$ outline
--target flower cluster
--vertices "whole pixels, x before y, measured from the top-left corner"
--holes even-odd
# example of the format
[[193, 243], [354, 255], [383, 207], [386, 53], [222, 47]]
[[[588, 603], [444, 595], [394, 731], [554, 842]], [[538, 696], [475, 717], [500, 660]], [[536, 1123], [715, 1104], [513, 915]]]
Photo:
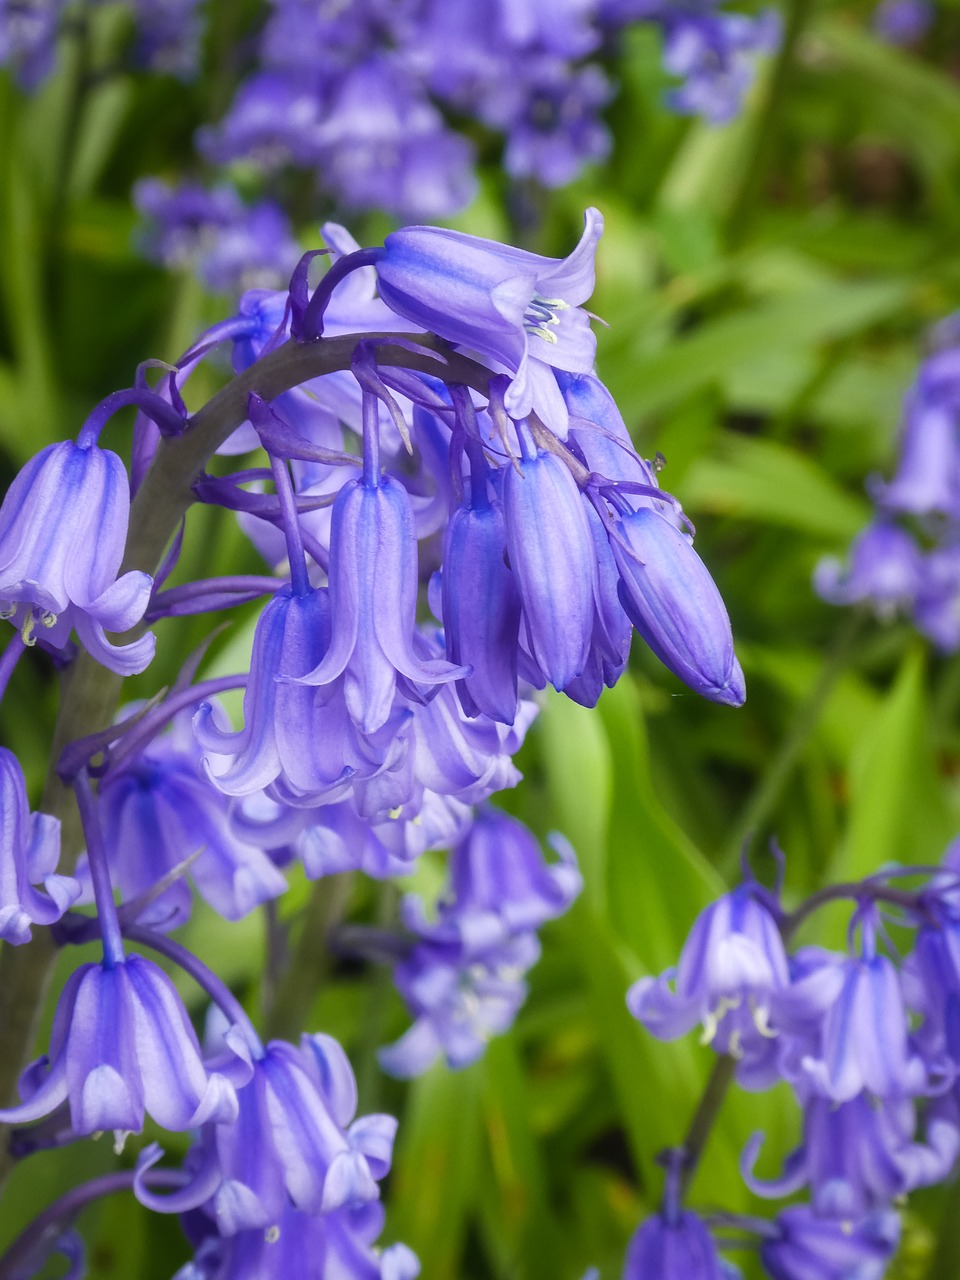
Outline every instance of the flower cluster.
[[960, 422], [960, 347], [956, 315], [943, 321], [933, 333], [933, 351], [923, 363], [905, 399], [898, 465], [892, 481], [871, 480], [869, 488], [877, 509], [875, 518], [852, 544], [848, 565], [830, 557], [818, 565], [814, 581], [818, 594], [833, 604], [869, 603], [881, 618], [903, 613], [945, 653], [960, 648]]
[[[883, 871], [861, 883], [824, 890], [787, 915], [777, 895], [749, 879], [700, 914], [684, 947], [676, 970], [638, 980], [627, 996], [631, 1012], [657, 1038], [672, 1039], [700, 1024], [703, 1039], [731, 1063], [740, 1087], [760, 1091], [785, 1081], [802, 1111], [802, 1138], [777, 1177], [767, 1179], [757, 1174], [764, 1138], [755, 1133], [742, 1153], [740, 1173], [757, 1196], [780, 1198], [804, 1191], [807, 1202], [786, 1208], [772, 1224], [720, 1215], [717, 1224], [759, 1236], [761, 1261], [773, 1280], [858, 1276], [880, 1279], [900, 1237], [897, 1207], [907, 1193], [948, 1179], [960, 1154], [960, 1062], [955, 1031], [960, 935], [960, 849], [954, 842], [939, 869]], [[680, 1149], [661, 1213], [643, 1224], [632, 1243], [625, 1274], [631, 1280], [674, 1280], [720, 1276], [721, 1263], [707, 1221], [681, 1206], [678, 1187], [686, 1153]], [[853, 899], [846, 954], [807, 944], [791, 951], [788, 945], [799, 926], [827, 902]], [[894, 946], [889, 933], [912, 935], [912, 950]]]
[[[199, 653], [155, 700], [123, 707], [116, 722], [66, 746], [58, 775], [74, 789], [87, 847], [72, 875], [58, 874], [59, 824], [30, 810], [16, 757], [0, 751], [0, 937], [20, 946], [34, 925], [50, 925], [62, 946], [101, 939], [102, 955], [75, 968], [59, 996], [47, 1053], [22, 1074], [19, 1103], [0, 1111], [19, 1156], [112, 1129], [119, 1148], [148, 1121], [194, 1138], [182, 1169], [162, 1165], [159, 1145], [141, 1151], [131, 1185], [147, 1208], [182, 1214], [196, 1255], [180, 1276], [200, 1280], [279, 1276], [307, 1256], [310, 1276], [413, 1280], [419, 1264], [405, 1247], [375, 1248], [383, 1224], [378, 1185], [389, 1169], [396, 1122], [388, 1115], [357, 1116], [357, 1087], [343, 1048], [324, 1033], [263, 1042], [231, 991], [172, 935], [190, 914], [194, 890], [230, 921], [283, 894], [294, 861], [312, 880], [351, 871], [382, 879], [409, 873], [424, 851], [450, 849], [449, 886], [433, 914], [408, 895], [388, 955], [415, 1022], [381, 1060], [395, 1075], [415, 1075], [441, 1054], [455, 1067], [477, 1059], [490, 1035], [508, 1029], [525, 995], [524, 975], [539, 956], [538, 928], [566, 911], [581, 888], [575, 855], [559, 836], [549, 862], [530, 831], [486, 802], [521, 776], [513, 762], [548, 684], [588, 707], [623, 674], [634, 628], [674, 674], [709, 699], [735, 707], [745, 696], [726, 611], [678, 505], [635, 451], [614, 402], [594, 372], [595, 344], [587, 311], [602, 217], [589, 209], [581, 243], [562, 261], [425, 225], [394, 232], [381, 248], [361, 250], [341, 226], [324, 229], [333, 265], [311, 292], [307, 254], [284, 292], [255, 289], [150, 387], [146, 362], [132, 387], [106, 397], [72, 440], [45, 447], [15, 478], [0, 506], [0, 612], [13, 625], [0, 661], [0, 691], [33, 644], [63, 668], [85, 655], [120, 676], [144, 671], [155, 654], [154, 622], [262, 600], [247, 672], [198, 681]], [[238, 379], [213, 402], [237, 407], [204, 456], [220, 451], [215, 472], [188, 465], [185, 496], [235, 513], [270, 572], [170, 584], [181, 544], [175, 536], [156, 575], [125, 567], [132, 489], [142, 509], [156, 473], [203, 434], [203, 412], [189, 416], [182, 389], [199, 364], [228, 341]], [[219, 1011], [202, 1045], [173, 981], [148, 953], [155, 953], [193, 978]], [[136, 406], [132, 475], [99, 438], [115, 411]], [[305, 370], [269, 398], [257, 392], [290, 365]], [[242, 693], [242, 724], [233, 725], [221, 699]], [[72, 1238], [45, 1231], [39, 1247], [69, 1251]], [[257, 450], [259, 464], [236, 469], [235, 457]]]

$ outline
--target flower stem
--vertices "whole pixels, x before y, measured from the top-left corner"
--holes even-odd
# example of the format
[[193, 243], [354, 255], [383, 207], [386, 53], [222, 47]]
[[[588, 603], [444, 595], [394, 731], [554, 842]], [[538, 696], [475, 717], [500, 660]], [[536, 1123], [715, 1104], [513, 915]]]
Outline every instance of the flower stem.
[[810, 694], [797, 713], [790, 732], [733, 827], [720, 866], [721, 874], [728, 876], [734, 873], [745, 844], [752, 846], [761, 835], [802, 752], [817, 726], [821, 715], [838, 680], [846, 669], [860, 639], [868, 616], [864, 611], [854, 609], [844, 621]]
[[87, 772], [83, 769], [76, 777], [73, 783], [85, 837], [90, 871], [103, 946], [104, 962], [110, 968], [123, 963], [125, 956], [121, 931], [110, 878], [106, 847], [104, 843], [96, 803]]
[[683, 1159], [679, 1177], [679, 1191], [681, 1196], [686, 1192], [695, 1174], [710, 1134], [736, 1070], [736, 1060], [730, 1055], [721, 1055], [716, 1060], [706, 1084], [682, 1145]]

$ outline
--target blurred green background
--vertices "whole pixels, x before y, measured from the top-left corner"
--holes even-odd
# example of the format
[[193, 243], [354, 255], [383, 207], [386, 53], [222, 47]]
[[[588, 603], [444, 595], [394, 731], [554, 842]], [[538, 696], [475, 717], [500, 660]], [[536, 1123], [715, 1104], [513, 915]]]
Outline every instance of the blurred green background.
[[[333, 966], [316, 998], [311, 1023], [341, 1038], [361, 1079], [361, 1109], [388, 1108], [401, 1116], [396, 1166], [387, 1184], [388, 1240], [403, 1239], [419, 1254], [427, 1280], [578, 1280], [590, 1264], [617, 1278], [629, 1234], [660, 1196], [656, 1151], [681, 1140], [712, 1058], [693, 1038], [668, 1046], [654, 1041], [627, 1014], [623, 995], [632, 979], [672, 964], [697, 912], [736, 878], [738, 853], [748, 836], [760, 875], [771, 878], [767, 841], [774, 832], [787, 853], [789, 901], [832, 879], [862, 875], [887, 862], [932, 863], [960, 827], [960, 658], [941, 659], [904, 624], [883, 626], [818, 602], [809, 581], [820, 556], [842, 553], [869, 515], [864, 478], [892, 468], [902, 395], [916, 370], [927, 327], [960, 306], [960, 8], [944, 3], [922, 47], [904, 53], [871, 36], [867, 6], [793, 0], [782, 55], [765, 63], [742, 118], [722, 130], [666, 114], [658, 37], [635, 29], [613, 69], [621, 88], [609, 114], [617, 142], [609, 165], [540, 200], [536, 224], [510, 225], [511, 198], [491, 152], [478, 201], [455, 225], [560, 256], [573, 247], [587, 203], [604, 211], [607, 228], [598, 259], [598, 364], [645, 456], [665, 455], [663, 482], [697, 524], [697, 545], [728, 602], [749, 696], [739, 712], [699, 701], [636, 645], [630, 675], [591, 712], [552, 696], [520, 757], [526, 781], [501, 801], [542, 833], [558, 828], [578, 848], [587, 888], [569, 917], [547, 929], [529, 1000], [512, 1033], [494, 1041], [480, 1064], [456, 1074], [439, 1067], [408, 1087], [383, 1078], [372, 1053], [407, 1024], [388, 976], [357, 964]], [[138, 360], [173, 357], [232, 304], [143, 262], [134, 249], [130, 186], [138, 176], [190, 169], [192, 128], [226, 102], [231, 75], [213, 23], [210, 79], [188, 90], [173, 80], [108, 77], [89, 85], [76, 48], [67, 48], [61, 73], [29, 101], [0, 76], [0, 477], [5, 483], [39, 446], [75, 432], [96, 399], [131, 381]], [[786, 1092], [728, 1097], [691, 1193], [699, 1209], [750, 1210], [736, 1167], [742, 1143], [758, 1127], [770, 1134], [760, 1170], [769, 1175], [797, 1137], [797, 1112]], [[83, 1217], [95, 1280], [166, 1279], [189, 1255], [178, 1224], [116, 1196]], [[911, 1199], [900, 1254], [890, 1274], [898, 1280], [953, 1280], [960, 1271], [960, 1190], [950, 1186]], [[0, 1212], [0, 1246], [57, 1193], [115, 1161], [107, 1141], [29, 1160], [15, 1174]], [[239, 991], [256, 1016], [266, 933], [260, 916], [232, 926], [198, 911], [187, 939]], [[42, 776], [57, 692], [38, 660], [0, 710], [2, 741], [18, 747], [35, 791]], [[182, 576], [258, 567], [254, 554], [230, 526], [200, 511], [191, 516]], [[149, 688], [172, 677], [203, 623], [167, 623]], [[346, 886], [356, 918], [390, 918], [393, 894], [358, 882]], [[222, 670], [248, 645], [254, 615], [246, 613], [212, 650]], [[107, 57], [118, 18], [108, 6], [93, 23], [94, 57]], [[296, 882], [278, 912], [294, 922], [310, 901], [310, 886]], [[374, 216], [351, 224], [360, 242], [378, 242], [390, 224]], [[839, 942], [841, 921], [830, 917], [804, 937]], [[119, 418], [105, 439], [122, 453], [130, 420]], [[214, 388], [215, 372], [191, 382], [192, 404]], [[417, 886], [437, 884], [442, 863], [428, 859]]]

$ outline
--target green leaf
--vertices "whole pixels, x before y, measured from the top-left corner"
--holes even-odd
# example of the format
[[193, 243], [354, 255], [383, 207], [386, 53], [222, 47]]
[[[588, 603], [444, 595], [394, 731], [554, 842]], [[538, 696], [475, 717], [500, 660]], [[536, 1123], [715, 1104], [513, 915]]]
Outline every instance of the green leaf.
[[856, 535], [870, 519], [871, 508], [866, 500], [846, 493], [817, 463], [786, 446], [767, 440], [729, 435], [720, 442], [717, 456], [704, 457], [691, 465], [684, 479], [682, 500], [689, 509], [733, 516], [740, 519], [784, 526], [845, 541]]

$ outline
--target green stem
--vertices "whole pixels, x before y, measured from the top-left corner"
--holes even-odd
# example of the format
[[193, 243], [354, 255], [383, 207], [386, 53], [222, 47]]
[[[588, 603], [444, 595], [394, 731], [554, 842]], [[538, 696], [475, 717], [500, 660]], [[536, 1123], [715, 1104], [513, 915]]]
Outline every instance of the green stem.
[[[409, 335], [421, 347], [438, 346], [436, 357], [394, 345], [395, 335], [353, 334], [302, 345], [290, 341], [235, 378], [192, 417], [188, 430], [180, 437], [164, 439], [133, 503], [123, 570], [154, 571], [193, 499], [191, 487], [218, 446], [247, 419], [248, 396], [252, 390], [269, 400], [298, 385], [331, 372], [349, 369], [358, 341], [382, 340], [377, 357], [383, 365], [401, 366], [486, 391], [490, 375], [485, 368], [422, 335]], [[61, 872], [71, 873], [84, 843], [73, 793], [61, 784], [55, 772], [62, 750], [70, 742], [109, 726], [115, 716], [123, 680], [81, 652], [65, 675], [41, 809], [62, 821]], [[48, 931], [39, 928], [31, 945], [0, 948], [0, 1106], [13, 1102], [17, 1078], [32, 1046], [58, 951]], [[0, 1128], [0, 1188], [9, 1172], [10, 1162]]]
[[299, 941], [277, 986], [265, 1020], [267, 1038], [291, 1039], [303, 1030], [319, 992], [330, 971], [331, 957], [327, 942], [330, 929], [342, 919], [351, 890], [351, 878], [348, 874], [322, 878], [314, 885], [306, 907], [301, 914]]
[[681, 1149], [683, 1154], [679, 1183], [681, 1196], [685, 1193], [693, 1179], [709, 1137], [727, 1092], [734, 1078], [736, 1067], [736, 1060], [730, 1055], [719, 1055], [715, 1062], [689, 1127]]
[[752, 847], [761, 835], [804, 748], [815, 730], [837, 681], [846, 669], [862, 635], [868, 615], [865, 611], [854, 609], [846, 617], [810, 694], [797, 713], [791, 729], [758, 787], [750, 798], [733, 827], [720, 866], [721, 872], [728, 876], [735, 873], [739, 857], [747, 841]]
[[799, 40], [813, 13], [815, 0], [789, 0], [783, 38], [770, 80], [763, 112], [758, 126], [755, 144], [729, 217], [728, 238], [731, 247], [736, 248], [746, 243], [757, 206], [757, 197], [765, 179], [780, 127], [782, 111], [789, 92]]

